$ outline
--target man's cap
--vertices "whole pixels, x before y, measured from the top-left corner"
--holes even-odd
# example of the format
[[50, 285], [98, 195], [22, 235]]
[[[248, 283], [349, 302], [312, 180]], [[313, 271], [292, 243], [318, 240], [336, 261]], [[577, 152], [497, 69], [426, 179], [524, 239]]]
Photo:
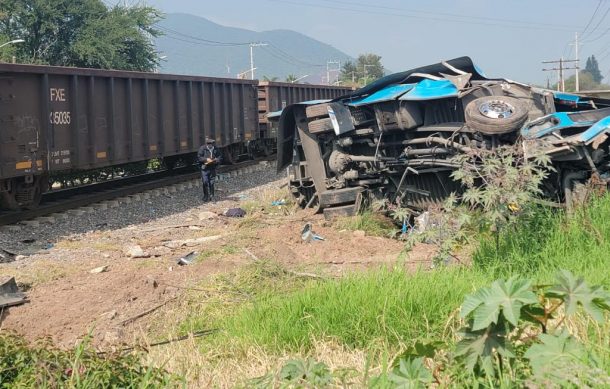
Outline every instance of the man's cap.
[[211, 138], [207, 138], [205, 139], [206, 143], [206, 144], [215, 143], [215, 139]]

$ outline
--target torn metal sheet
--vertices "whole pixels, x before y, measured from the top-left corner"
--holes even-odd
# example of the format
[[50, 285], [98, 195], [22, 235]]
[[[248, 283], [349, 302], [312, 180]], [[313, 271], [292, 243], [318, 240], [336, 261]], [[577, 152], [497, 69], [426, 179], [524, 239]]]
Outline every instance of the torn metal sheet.
[[0, 280], [0, 308], [8, 307], [22, 304], [28, 301], [25, 293], [19, 291], [19, 290], [14, 277], [11, 277], [4, 280]]

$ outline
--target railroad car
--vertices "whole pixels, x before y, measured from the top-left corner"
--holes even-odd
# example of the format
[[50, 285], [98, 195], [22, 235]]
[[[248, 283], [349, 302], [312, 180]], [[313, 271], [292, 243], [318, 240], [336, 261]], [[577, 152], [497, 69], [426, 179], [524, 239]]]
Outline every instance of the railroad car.
[[307, 101], [325, 100], [337, 98], [345, 95], [353, 91], [351, 87], [322, 85], [302, 84], [290, 83], [282, 82], [260, 81], [258, 85], [258, 99], [259, 121], [260, 139], [272, 140], [274, 148], [277, 135], [277, 120], [269, 120], [268, 114], [281, 111], [288, 106], [297, 103]]
[[[279, 83], [260, 83], [256, 80], [248, 80], [119, 71], [11, 64], [0, 64], [0, 208], [16, 209], [36, 207], [48, 186], [50, 175], [58, 172], [83, 171], [161, 158], [169, 165], [181, 158], [191, 158], [207, 137], [214, 138], [229, 164], [239, 157], [261, 151], [268, 153], [274, 148], [275, 137], [269, 134], [265, 115], [270, 107], [281, 109], [274, 101], [281, 101], [284, 106], [311, 97], [329, 100], [347, 92], [348, 88], [325, 88]], [[264, 107], [259, 107], [261, 88], [266, 97]]]

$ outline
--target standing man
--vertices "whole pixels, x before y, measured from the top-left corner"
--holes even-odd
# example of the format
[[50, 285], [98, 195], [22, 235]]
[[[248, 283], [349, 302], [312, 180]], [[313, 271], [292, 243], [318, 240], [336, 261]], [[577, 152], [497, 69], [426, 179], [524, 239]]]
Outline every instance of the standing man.
[[216, 168], [222, 161], [221, 153], [215, 146], [215, 140], [210, 138], [206, 138], [206, 144], [201, 146], [198, 151], [197, 157], [200, 165], [203, 188], [203, 201], [207, 202], [211, 200], [214, 201], [214, 182], [216, 174]]

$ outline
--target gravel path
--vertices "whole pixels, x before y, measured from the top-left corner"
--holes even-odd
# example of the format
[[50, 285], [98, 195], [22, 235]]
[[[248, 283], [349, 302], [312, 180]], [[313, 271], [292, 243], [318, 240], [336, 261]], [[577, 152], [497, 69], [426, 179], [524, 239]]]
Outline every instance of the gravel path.
[[216, 183], [216, 192], [217, 202], [213, 204], [204, 204], [201, 199], [202, 193], [200, 186], [139, 201], [134, 201], [129, 204], [121, 203], [119, 207], [105, 209], [94, 209], [79, 216], [71, 215], [67, 220], [58, 219], [52, 224], [42, 223], [38, 226], [21, 225], [19, 231], [0, 230], [0, 262], [2, 262], [1, 250], [4, 249], [14, 254], [29, 255], [52, 247], [55, 242], [62, 238], [72, 237], [94, 231], [116, 230], [130, 226], [136, 226], [145, 224], [149, 227], [184, 223], [187, 214], [195, 208], [202, 210], [209, 208], [228, 208], [236, 206], [236, 200], [247, 198], [250, 192], [278, 186], [286, 177], [285, 171], [277, 175], [274, 163], [261, 170], [245, 173]]

